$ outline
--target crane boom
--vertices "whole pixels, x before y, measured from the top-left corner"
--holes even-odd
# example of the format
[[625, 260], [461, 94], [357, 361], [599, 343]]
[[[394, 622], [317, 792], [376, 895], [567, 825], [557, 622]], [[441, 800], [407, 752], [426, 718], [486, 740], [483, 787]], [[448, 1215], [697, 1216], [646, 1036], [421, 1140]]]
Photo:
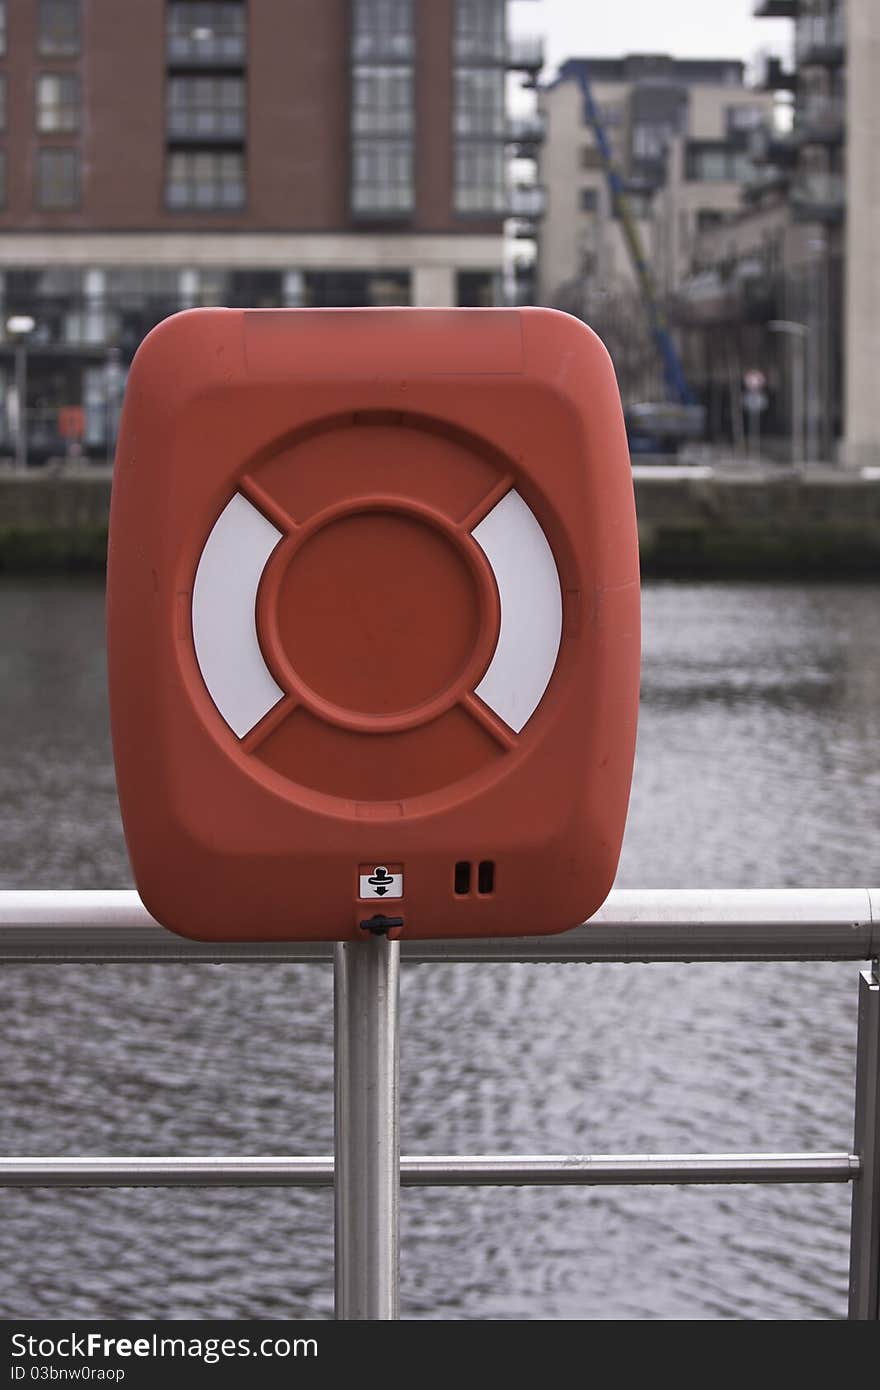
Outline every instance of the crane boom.
[[599, 109], [592, 92], [585, 64], [579, 64], [577, 79], [581, 90], [585, 119], [593, 131], [609, 189], [613, 210], [619, 219], [651, 331], [662, 361], [667, 394], [670, 400], [683, 405], [696, 405], [696, 399], [685, 375], [682, 363], [657, 294], [653, 274], [645, 256], [641, 238], [621, 174], [615, 166], [612, 150]]

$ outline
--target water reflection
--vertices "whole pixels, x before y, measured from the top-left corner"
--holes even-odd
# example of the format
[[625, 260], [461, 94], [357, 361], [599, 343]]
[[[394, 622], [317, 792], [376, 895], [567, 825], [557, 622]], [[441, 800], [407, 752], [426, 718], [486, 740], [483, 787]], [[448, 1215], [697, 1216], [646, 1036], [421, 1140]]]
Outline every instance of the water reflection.
[[[846, 1148], [850, 1143], [857, 969], [851, 965], [737, 965], [710, 966], [416, 967], [403, 972], [403, 1143], [409, 1152], [590, 1152]], [[632, 804], [619, 880], [625, 886], [843, 885], [877, 880], [876, 831], [880, 798], [880, 614], [877, 588], [668, 585], [646, 589], [644, 696]], [[332, 1148], [331, 980], [325, 967], [10, 967], [2, 977], [0, 1149], [5, 1153], [322, 1153]], [[837, 1317], [845, 1312], [849, 1192], [838, 1187], [405, 1192], [403, 1207], [405, 1316], [428, 1318], [618, 1318]], [[1, 1316], [330, 1316], [332, 1280], [331, 1195], [243, 1191], [6, 1192], [0, 1234]], [[5, 737], [0, 774], [0, 885], [107, 887], [129, 882], [110, 763], [104, 690], [102, 593], [93, 585], [6, 583], [0, 587], [0, 689]]]

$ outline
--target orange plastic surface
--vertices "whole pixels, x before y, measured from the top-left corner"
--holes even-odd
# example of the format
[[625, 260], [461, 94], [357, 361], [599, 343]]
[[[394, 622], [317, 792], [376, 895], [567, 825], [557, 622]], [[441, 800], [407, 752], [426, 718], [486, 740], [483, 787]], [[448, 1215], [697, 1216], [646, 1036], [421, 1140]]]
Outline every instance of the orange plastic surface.
[[[123, 408], [112, 497], [108, 576], [108, 637], [112, 732], [123, 824], [138, 891], [156, 919], [187, 937], [237, 940], [358, 938], [376, 913], [404, 922], [390, 934], [417, 937], [536, 934], [563, 930], [590, 916], [604, 901], [616, 872], [630, 787], [639, 687], [639, 592], [636, 523], [626, 438], [612, 364], [598, 339], [579, 321], [551, 310], [207, 310], [179, 313], [152, 331], [134, 358]], [[253, 619], [262, 658], [281, 694], [276, 704], [242, 737], [233, 732], [209, 694], [193, 642], [193, 590], [202, 552], [225, 506], [238, 494], [282, 533], [259, 580]], [[493, 568], [471, 533], [514, 488], [530, 509], [551, 548], [562, 596], [562, 634], [554, 669], [535, 711], [517, 733], [475, 693], [495, 653], [503, 614]]]

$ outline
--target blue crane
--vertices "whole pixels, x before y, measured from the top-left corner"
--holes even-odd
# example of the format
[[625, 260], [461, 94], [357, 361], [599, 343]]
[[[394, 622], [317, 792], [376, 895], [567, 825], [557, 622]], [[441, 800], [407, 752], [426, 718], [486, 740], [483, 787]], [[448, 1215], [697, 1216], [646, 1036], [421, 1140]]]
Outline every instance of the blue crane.
[[639, 231], [634, 218], [623, 179], [615, 166], [611, 147], [600, 112], [592, 92], [585, 64], [579, 64], [576, 71], [583, 100], [584, 115], [594, 134], [609, 189], [613, 209], [620, 221], [633, 269], [636, 277], [652, 336], [660, 353], [668, 399], [683, 406], [696, 406], [696, 398], [685, 376], [683, 366], [669, 328], [665, 313], [658, 299], [653, 274], [646, 260]]

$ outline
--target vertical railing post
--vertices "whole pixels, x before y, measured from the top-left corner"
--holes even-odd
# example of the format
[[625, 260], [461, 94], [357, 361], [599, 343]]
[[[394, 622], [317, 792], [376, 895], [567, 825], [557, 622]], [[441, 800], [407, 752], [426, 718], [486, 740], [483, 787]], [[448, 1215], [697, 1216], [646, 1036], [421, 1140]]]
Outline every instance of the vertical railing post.
[[336, 1318], [343, 1320], [393, 1320], [399, 1316], [399, 1205], [400, 1183], [399, 1142], [399, 943], [377, 934], [361, 941], [337, 943], [334, 957], [335, 1041], [335, 1264]]
[[880, 975], [876, 961], [873, 969], [860, 974], [854, 1139], [854, 1151], [861, 1163], [861, 1171], [853, 1181], [850, 1276], [849, 1318], [859, 1320], [880, 1320]]

